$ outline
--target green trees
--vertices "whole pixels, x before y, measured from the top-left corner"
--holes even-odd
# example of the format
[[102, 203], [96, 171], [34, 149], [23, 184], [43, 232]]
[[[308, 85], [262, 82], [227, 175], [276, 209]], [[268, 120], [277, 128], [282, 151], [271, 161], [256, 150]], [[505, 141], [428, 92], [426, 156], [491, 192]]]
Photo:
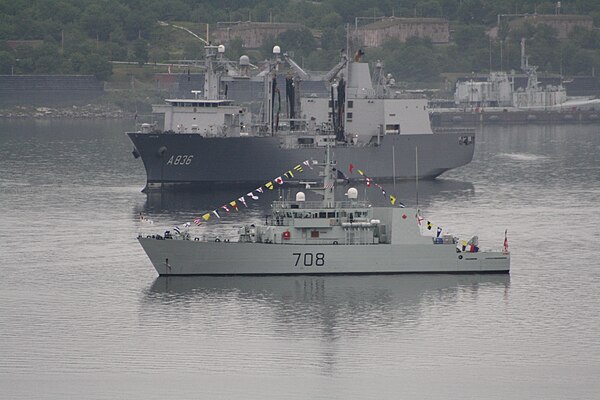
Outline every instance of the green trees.
[[15, 59], [13, 55], [9, 52], [7, 51], [0, 50], [0, 74], [11, 74], [13, 68], [15, 64]]
[[[197, 27], [207, 23], [214, 29], [217, 21], [296, 22], [306, 27], [285, 32], [266, 41], [262, 49], [252, 51], [242, 48], [240, 40], [231, 42], [226, 53], [234, 59], [245, 52], [255, 59], [270, 56], [273, 44], [279, 44], [283, 51], [294, 52], [294, 56], [308, 68], [326, 70], [338, 61], [339, 50], [346, 47], [346, 24], [353, 28], [357, 17], [362, 17], [358, 24], [370, 22], [369, 18], [393, 15], [407, 17], [441, 17], [449, 20], [452, 42], [446, 45], [436, 45], [413, 38], [404, 43], [392, 41], [383, 45], [382, 49], [365, 49], [369, 61], [381, 59], [397, 78], [409, 80], [436, 80], [441, 72], [484, 72], [490, 68], [519, 69], [519, 39], [525, 36], [531, 64], [539, 65], [541, 72], [573, 74], [600, 70], [600, 34], [597, 30], [575, 29], [567, 40], [557, 40], [555, 31], [544, 25], [509, 25], [510, 17], [501, 18], [497, 40], [490, 40], [487, 33], [497, 25], [499, 14], [540, 13], [555, 14], [557, 2], [548, 0], [407, 0], [400, 2], [389, 0], [135, 0], [0, 0], [0, 43], [7, 41], [27, 41], [0, 48], [0, 73], [93, 73], [105, 79], [111, 75], [110, 60], [129, 60], [142, 64], [149, 61], [166, 62], [171, 59], [202, 58], [202, 45], [179, 31], [159, 26], [157, 20]], [[596, 26], [600, 24], [600, 0], [568, 0], [561, 3], [561, 13], [592, 15]]]
[[391, 40], [383, 44], [382, 49], [377, 51], [369, 50], [366, 53], [366, 59], [370, 61], [383, 60], [385, 63], [386, 70], [391, 71], [397, 79], [401, 80], [416, 81], [425, 81], [436, 80], [441, 72], [440, 57], [434, 50], [433, 46], [430, 41], [412, 37], [407, 40], [405, 44], [395, 40]]
[[142, 39], [137, 39], [133, 44], [133, 55], [134, 61], [136, 61], [140, 66], [147, 62], [148, 62], [149, 56], [148, 49], [148, 45], [146, 41]]
[[59, 47], [55, 44], [50, 42], [46, 42], [40, 46], [35, 48], [32, 55], [33, 67], [33, 73], [48, 74], [61, 68], [63, 61], [59, 54]]
[[277, 44], [281, 46], [283, 52], [289, 51], [293, 51], [296, 57], [304, 57], [308, 55], [317, 48], [317, 43], [312, 33], [307, 29], [303, 29], [299, 30], [290, 30], [282, 32], [277, 39]]
[[112, 73], [112, 64], [101, 54], [96, 53], [92, 53], [86, 57], [81, 66], [80, 73], [85, 74], [90, 74], [94, 75], [97, 79], [102, 80], [107, 80]]

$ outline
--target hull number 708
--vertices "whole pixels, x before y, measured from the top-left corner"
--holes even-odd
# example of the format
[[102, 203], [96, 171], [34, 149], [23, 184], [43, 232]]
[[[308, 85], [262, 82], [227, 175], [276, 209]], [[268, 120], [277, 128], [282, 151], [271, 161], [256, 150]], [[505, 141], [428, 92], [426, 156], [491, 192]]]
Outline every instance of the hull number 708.
[[293, 253], [293, 256], [295, 256], [295, 267], [300, 266], [312, 267], [313, 266], [325, 266], [325, 257], [324, 253]]

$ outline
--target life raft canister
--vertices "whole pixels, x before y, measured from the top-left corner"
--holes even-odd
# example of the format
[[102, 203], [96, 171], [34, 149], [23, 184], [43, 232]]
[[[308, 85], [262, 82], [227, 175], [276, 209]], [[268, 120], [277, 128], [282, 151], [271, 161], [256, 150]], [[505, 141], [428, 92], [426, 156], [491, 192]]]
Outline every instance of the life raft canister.
[[284, 231], [282, 234], [282, 239], [285, 240], [290, 240], [291, 236], [291, 235], [290, 231]]

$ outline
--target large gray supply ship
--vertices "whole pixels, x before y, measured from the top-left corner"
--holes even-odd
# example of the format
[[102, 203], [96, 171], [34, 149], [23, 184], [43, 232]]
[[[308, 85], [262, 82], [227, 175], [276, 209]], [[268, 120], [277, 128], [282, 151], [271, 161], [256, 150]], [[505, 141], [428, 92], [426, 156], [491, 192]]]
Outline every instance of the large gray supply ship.
[[[216, 185], [261, 184], [278, 176], [307, 159], [317, 159], [322, 153], [322, 148], [315, 147], [282, 149], [279, 137], [206, 138], [196, 134], [155, 134], [129, 133], [130, 137], [142, 157], [147, 173], [147, 189], [175, 188]], [[419, 150], [418, 157], [419, 178], [433, 178], [450, 169], [469, 163], [473, 155], [473, 145], [461, 144], [461, 135], [437, 135], [399, 135], [382, 137], [380, 145], [357, 146], [335, 146], [335, 156], [342, 171], [348, 171], [349, 163], [360, 163], [377, 180], [414, 179], [416, 175], [415, 148]], [[303, 179], [316, 179], [315, 172], [307, 169], [303, 175]]]
[[[259, 183], [275, 178], [303, 160], [318, 158], [327, 143], [331, 143], [341, 169], [345, 171], [350, 163], [360, 162], [374, 179], [383, 180], [425, 178], [434, 178], [446, 171], [467, 164], [473, 159], [475, 131], [467, 128], [449, 129], [435, 132], [431, 129], [426, 99], [394, 92], [378, 64], [372, 80], [368, 63], [360, 62], [359, 58], [350, 61], [344, 56], [338, 65], [322, 78], [331, 84], [331, 97], [300, 96], [297, 90], [301, 80], [309, 79], [309, 75], [284, 54], [284, 58], [296, 73], [293, 77], [288, 73], [285, 90], [279, 90], [276, 78], [283, 62], [276, 45], [276, 57], [258, 77], [248, 77], [248, 57], [241, 56], [238, 79], [262, 79], [265, 94], [260, 111], [253, 113], [225, 98], [221, 87], [223, 75], [217, 65], [223, 46], [206, 46], [206, 75], [203, 95], [192, 99], [166, 99], [165, 104], [155, 106], [153, 111], [164, 114], [164, 129], [158, 130], [151, 124], [142, 124], [140, 131], [127, 133], [135, 147], [134, 155], [141, 156], [147, 175], [146, 190], [189, 187]], [[308, 171], [308, 179], [318, 177], [313, 171]]]
[[346, 201], [336, 201], [334, 191], [335, 179], [335, 163], [330, 161], [329, 145], [326, 158], [323, 187], [315, 189], [323, 194], [323, 202], [306, 202], [304, 192], [297, 192], [295, 201], [275, 201], [272, 206], [272, 213], [264, 225], [248, 224], [240, 228], [238, 242], [221, 241], [218, 237], [193, 237], [188, 228], [182, 231], [178, 227], [173, 233], [167, 231], [162, 235], [139, 235], [138, 239], [159, 275], [250, 275], [423, 273], [459, 273], [508, 272], [510, 267], [510, 255], [505, 241], [504, 251], [479, 251], [476, 235], [463, 247], [459, 238], [449, 235], [430, 237], [422, 234], [420, 212], [416, 209], [393, 207], [374, 207], [358, 199], [357, 189], [349, 188]]

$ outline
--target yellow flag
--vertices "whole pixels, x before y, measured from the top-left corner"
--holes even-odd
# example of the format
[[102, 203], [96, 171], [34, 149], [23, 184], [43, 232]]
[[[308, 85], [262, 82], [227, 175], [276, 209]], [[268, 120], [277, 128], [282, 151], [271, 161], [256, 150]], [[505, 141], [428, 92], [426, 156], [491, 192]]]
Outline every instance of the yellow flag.
[[392, 195], [390, 195], [390, 200], [392, 205], [395, 205], [396, 199], [396, 197]]
[[208, 221], [210, 218], [210, 214], [208, 213], [205, 214], [201, 217], [206, 221]]
[[364, 175], [364, 172], [362, 170], [358, 169], [358, 171], [360, 175]]
[[265, 185], [268, 189], [273, 190], [273, 183], [271, 182], [269, 182], [266, 184]]

